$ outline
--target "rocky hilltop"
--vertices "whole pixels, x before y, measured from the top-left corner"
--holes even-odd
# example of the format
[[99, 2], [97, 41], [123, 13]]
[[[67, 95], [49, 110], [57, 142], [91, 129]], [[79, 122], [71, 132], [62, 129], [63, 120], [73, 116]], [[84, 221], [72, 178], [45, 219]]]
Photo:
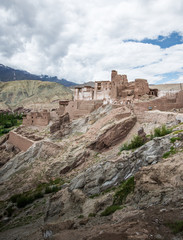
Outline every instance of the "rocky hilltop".
[[71, 99], [72, 97], [72, 93], [70, 89], [65, 87], [60, 84], [57, 83], [45, 82], [34, 80], [24, 80], [20, 81], [0, 82], [0, 108], [3, 109], [22, 107], [35, 109], [33, 108], [49, 107], [53, 107], [54, 109], [54, 102], [55, 102], [61, 99]]
[[[182, 162], [183, 156], [183, 113], [153, 111], [147, 112], [139, 119], [132, 110], [124, 106], [117, 106], [108, 104], [99, 108], [85, 117], [70, 121], [69, 116], [65, 115], [52, 125], [43, 128], [29, 127], [22, 126], [14, 130], [15, 133], [33, 141], [33, 145], [25, 152], [18, 151], [15, 146], [8, 142], [8, 135], [1, 137], [0, 146], [1, 155], [0, 160], [1, 165], [0, 172], [0, 238], [5, 240], [42, 239], [67, 240], [130, 240], [146, 240], [150, 239], [175, 240], [181, 240], [183, 228], [183, 166]], [[136, 141], [137, 145], [133, 146], [132, 141]], [[144, 139], [140, 143], [138, 139]], [[134, 139], [134, 135], [139, 136]]]

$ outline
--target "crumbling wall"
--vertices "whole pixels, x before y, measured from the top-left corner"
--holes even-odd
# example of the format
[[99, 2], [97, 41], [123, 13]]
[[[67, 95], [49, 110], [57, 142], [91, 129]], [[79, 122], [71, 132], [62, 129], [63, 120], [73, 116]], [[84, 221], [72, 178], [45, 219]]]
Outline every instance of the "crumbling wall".
[[142, 112], [139, 108], [136, 112], [137, 119], [139, 123], [149, 123], [160, 124], [162, 125], [166, 123], [178, 122], [177, 118], [176, 120], [177, 114], [178, 113], [168, 112], [161, 112], [157, 110], [151, 111], [144, 111]]
[[97, 101], [93, 100], [89, 101], [83, 101], [79, 100], [81, 101], [70, 101], [68, 105], [65, 109], [65, 113], [69, 113], [70, 119], [75, 119], [81, 117], [90, 113], [95, 110], [103, 104], [103, 101]]
[[28, 126], [47, 126], [49, 124], [50, 118], [50, 112], [47, 112], [47, 110], [43, 110], [42, 112], [34, 112], [28, 113], [26, 117], [23, 118], [23, 125]]
[[183, 91], [182, 91], [172, 96], [168, 97], [164, 97], [160, 98], [145, 102], [141, 102], [135, 103], [135, 107], [137, 107], [141, 109], [142, 111], [149, 110], [154, 110], [169, 111], [173, 109], [178, 109], [183, 108]]
[[123, 91], [127, 88], [128, 88], [128, 80], [126, 75], [120, 75], [116, 72], [118, 71], [112, 70], [111, 77], [111, 91], [110, 95], [112, 99], [117, 99], [121, 97], [126, 97], [127, 95], [128, 94]]
[[135, 79], [135, 87], [134, 92], [135, 98], [138, 98], [146, 94], [149, 94], [150, 91], [147, 80], [143, 79]]
[[14, 146], [18, 148], [22, 151], [26, 151], [28, 148], [32, 146], [34, 142], [28, 139], [27, 138], [20, 135], [15, 132], [11, 131], [9, 133], [9, 137], [8, 142], [9, 142], [14, 145]]

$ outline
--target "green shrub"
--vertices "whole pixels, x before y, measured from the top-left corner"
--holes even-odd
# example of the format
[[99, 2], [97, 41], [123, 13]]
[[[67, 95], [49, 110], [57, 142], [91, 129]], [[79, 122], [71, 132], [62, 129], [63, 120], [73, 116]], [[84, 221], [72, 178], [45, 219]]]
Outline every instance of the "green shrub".
[[39, 199], [44, 197], [44, 194], [41, 192], [36, 192], [34, 195], [34, 199]]
[[45, 194], [54, 193], [58, 192], [61, 188], [62, 187], [56, 186], [47, 186], [45, 190]]
[[91, 213], [87, 216], [90, 217], [95, 217], [96, 215], [96, 213]]
[[11, 201], [14, 203], [16, 203], [18, 198], [22, 195], [20, 194], [16, 194], [14, 195], [10, 198], [10, 202]]
[[49, 183], [49, 185], [55, 185], [60, 184], [60, 185], [64, 184], [64, 180], [60, 178], [56, 178], [55, 180], [51, 180]]
[[108, 206], [101, 214], [101, 216], [107, 216], [113, 213], [117, 210], [122, 209], [122, 207], [118, 205], [110, 205], [112, 206]]
[[40, 191], [41, 192], [28, 193], [30, 192], [26, 193], [13, 195], [10, 199], [14, 204], [15, 202], [18, 208], [22, 208], [29, 204], [33, 202], [37, 199], [44, 197], [44, 194]]
[[7, 216], [10, 217], [11, 217], [15, 209], [14, 210], [13, 206], [10, 206], [6, 208]]
[[170, 139], [171, 143], [174, 143], [177, 139], [178, 141], [182, 140], [178, 137], [173, 137]]
[[116, 205], [120, 205], [124, 203], [126, 199], [127, 195], [134, 191], [135, 186], [134, 177], [132, 177], [128, 179], [120, 185], [114, 196], [113, 204]]
[[183, 132], [183, 130], [178, 130], [173, 132], [174, 135], [179, 133]]
[[170, 156], [170, 152], [165, 152], [167, 153], [164, 153], [162, 157], [166, 159], [167, 158]]
[[142, 137], [138, 136], [134, 136], [130, 143], [129, 144], [125, 143], [120, 149], [120, 153], [121, 152], [125, 150], [129, 150], [137, 148], [141, 146], [145, 143], [145, 141]]
[[24, 195], [20, 196], [17, 200], [17, 206], [18, 208], [22, 208], [31, 203], [35, 200], [33, 196], [29, 196]]
[[167, 226], [171, 228], [172, 232], [176, 234], [177, 233], [183, 232], [183, 221], [178, 221], [174, 222], [170, 222], [166, 224]]
[[175, 154], [177, 152], [175, 148], [173, 147], [171, 147], [170, 150], [171, 151], [169, 151], [165, 153], [164, 153], [162, 157], [166, 159], [167, 158], [171, 155]]
[[1, 132], [3, 134], [5, 134], [9, 132], [11, 130], [9, 129], [2, 129]]
[[157, 137], [161, 137], [171, 133], [172, 131], [172, 129], [168, 129], [164, 124], [163, 126], [159, 128], [155, 128], [154, 131], [154, 135], [153, 133], [151, 137], [154, 137], [152, 138]]
[[[22, 208], [29, 204], [33, 202], [37, 199], [43, 198], [44, 196], [44, 194], [55, 193], [61, 189], [61, 185], [65, 182], [63, 180], [59, 178], [59, 179], [52, 180], [48, 183], [42, 183], [37, 186], [35, 190], [31, 191], [33, 190], [20, 194], [17, 194], [13, 195], [10, 199], [11, 202], [16, 203], [17, 207]], [[57, 184], [58, 185], [53, 185], [53, 184]]]
[[84, 216], [83, 215], [79, 215], [78, 218], [84, 218]]

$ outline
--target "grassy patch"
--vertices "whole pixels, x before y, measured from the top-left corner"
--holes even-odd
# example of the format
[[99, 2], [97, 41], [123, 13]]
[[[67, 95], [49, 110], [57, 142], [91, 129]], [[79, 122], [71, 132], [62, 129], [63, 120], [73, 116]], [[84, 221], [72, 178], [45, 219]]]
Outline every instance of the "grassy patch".
[[151, 138], [157, 137], [161, 137], [169, 134], [172, 132], [172, 128], [168, 129], [170, 128], [167, 128], [164, 124], [163, 126], [159, 128], [155, 128], [154, 131], [154, 132], [155, 133], [151, 134]]
[[[131, 150], [132, 148], [132, 150], [142, 146], [146, 142], [142, 137], [138, 136], [134, 136], [130, 143], [129, 144], [125, 143], [120, 149], [120, 150], [117, 155], [120, 155], [122, 151], [127, 150]], [[152, 134], [145, 136], [148, 137], [148, 140], [151, 140], [156, 137], [161, 137], [171, 133], [172, 132], [172, 128], [167, 128], [164, 124], [163, 126], [159, 128], [155, 128], [153, 133], [150, 133]]]
[[6, 212], [8, 217], [11, 217], [13, 213], [15, 210], [13, 207], [14, 206], [10, 206], [6, 208]]
[[182, 140], [178, 137], [173, 137], [170, 139], [171, 143], [173, 143], [178, 140], [178, 141]]
[[16, 203], [16, 204], [18, 208], [22, 208], [29, 204], [34, 202], [36, 200], [44, 197], [44, 194], [54, 193], [60, 190], [62, 185], [63, 185], [64, 181], [62, 179], [58, 178], [59, 179], [52, 180], [48, 183], [42, 183], [37, 186], [37, 187], [34, 191], [30, 191], [20, 194], [16, 194], [11, 197], [10, 200], [12, 203]]
[[120, 152], [119, 153], [125, 150], [129, 150], [137, 148], [143, 145], [145, 142], [143, 138], [139, 136], [134, 136], [130, 143], [129, 144], [125, 143], [120, 149]]
[[79, 215], [78, 218], [81, 219], [85, 217], [83, 215]]
[[116, 192], [114, 196], [113, 204], [115, 205], [119, 205], [124, 204], [125, 200], [128, 195], [129, 194], [134, 191], [135, 186], [134, 177], [132, 177], [128, 179], [119, 186], [117, 191]]
[[61, 186], [47, 186], [45, 190], [45, 194], [54, 193], [58, 192], [61, 188]]
[[173, 132], [174, 135], [179, 133], [183, 132], [183, 130], [178, 130]]
[[174, 234], [176, 234], [182, 232], [183, 234], [183, 221], [178, 221], [174, 222], [170, 222], [165, 225], [167, 226], [171, 229]]
[[117, 210], [122, 209], [122, 206], [116, 205], [110, 205], [112, 206], [108, 206], [101, 214], [101, 216], [107, 216], [113, 213]]
[[87, 216], [90, 217], [95, 217], [96, 215], [96, 213], [91, 213]]
[[162, 157], [165, 158], [165, 159], [174, 154], [177, 152], [175, 148], [173, 147], [171, 147], [170, 150], [171, 151], [169, 151], [165, 153], [164, 153]]
[[135, 186], [134, 177], [131, 177], [117, 187], [117, 191], [115, 193], [113, 197], [113, 203], [112, 205], [107, 207], [101, 214], [101, 216], [107, 216], [115, 212], [115, 211], [124, 208], [121, 205], [125, 203], [127, 197], [130, 193], [134, 191]]

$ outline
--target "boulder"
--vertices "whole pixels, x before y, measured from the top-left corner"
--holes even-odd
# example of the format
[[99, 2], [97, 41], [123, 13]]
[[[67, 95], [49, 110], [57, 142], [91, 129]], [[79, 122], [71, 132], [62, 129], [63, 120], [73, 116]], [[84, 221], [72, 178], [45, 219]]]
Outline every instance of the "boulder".
[[89, 145], [89, 149], [90, 148], [94, 150], [101, 151], [115, 145], [126, 137], [129, 132], [135, 124], [137, 119], [135, 118], [137, 117], [134, 116], [126, 118], [118, 123], [115, 124], [111, 127], [107, 129], [100, 135], [99, 135], [97, 139]]

